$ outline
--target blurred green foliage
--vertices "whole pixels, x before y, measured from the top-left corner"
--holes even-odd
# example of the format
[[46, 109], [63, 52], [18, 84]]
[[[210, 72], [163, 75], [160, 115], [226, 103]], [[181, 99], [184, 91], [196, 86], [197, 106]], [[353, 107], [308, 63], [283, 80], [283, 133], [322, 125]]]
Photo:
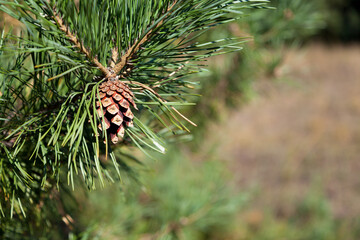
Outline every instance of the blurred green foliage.
[[79, 229], [83, 229], [82, 233], [77, 236], [81, 239], [218, 239], [222, 236], [229, 235], [236, 223], [235, 218], [238, 211], [249, 199], [249, 193], [237, 194], [231, 186], [227, 185], [229, 175], [222, 164], [216, 161], [200, 162], [193, 162], [182, 155], [179, 151], [174, 149], [165, 157], [157, 162], [149, 163], [150, 169], [155, 169], [155, 171], [142, 174], [141, 184], [128, 186], [117, 190], [115, 185], [102, 191], [96, 191], [89, 194], [89, 201], [86, 200], [80, 212], [80, 221], [74, 225]]
[[248, 29], [249, 33], [255, 37], [255, 43], [261, 46], [268, 46], [278, 48], [285, 44], [298, 44], [303, 42], [319, 32], [322, 29], [326, 27], [325, 14], [321, 7], [321, 2], [312, 0], [274, 0], [270, 2], [276, 9], [269, 11], [263, 11], [265, 10], [254, 12], [249, 15], [249, 20], [242, 24], [242, 27]]
[[271, 12], [265, 10], [252, 12], [242, 26], [244, 28], [255, 37], [255, 42], [261, 46], [280, 47], [284, 44], [301, 44], [309, 40], [313, 40], [314, 35], [319, 39], [329, 41], [360, 41], [360, 2], [356, 0], [272, 0], [270, 4], [276, 8]]

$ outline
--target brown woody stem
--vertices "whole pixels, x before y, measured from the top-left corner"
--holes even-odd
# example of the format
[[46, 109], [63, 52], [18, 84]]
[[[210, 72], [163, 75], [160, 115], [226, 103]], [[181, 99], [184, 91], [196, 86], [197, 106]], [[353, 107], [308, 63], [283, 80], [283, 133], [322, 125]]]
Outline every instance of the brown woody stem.
[[69, 39], [81, 52], [85, 54], [88, 59], [93, 63], [94, 63], [96, 67], [100, 69], [104, 74], [107, 77], [111, 75], [111, 72], [98, 61], [97, 58], [93, 58], [91, 55], [91, 54], [85, 47], [78, 39], [69, 29], [65, 24], [63, 20], [56, 11], [55, 7], [53, 10], [54, 19], [58, 25], [60, 30], [64, 32]]
[[[110, 76], [113, 77], [114, 77], [119, 74], [122, 69], [127, 65], [129, 61], [140, 48], [151, 36], [153, 33], [153, 28], [146, 33], [146, 35], [139, 41], [140, 40], [136, 40], [134, 44], [129, 48], [123, 56], [121, 56], [120, 61], [113, 67], [114, 73]], [[170, 12], [175, 5], [177, 1], [177, 0], [173, 2], [173, 3], [169, 8], [168, 6], [167, 12]], [[163, 23], [164, 19], [158, 23], [154, 28], [154, 29], [157, 28]]]

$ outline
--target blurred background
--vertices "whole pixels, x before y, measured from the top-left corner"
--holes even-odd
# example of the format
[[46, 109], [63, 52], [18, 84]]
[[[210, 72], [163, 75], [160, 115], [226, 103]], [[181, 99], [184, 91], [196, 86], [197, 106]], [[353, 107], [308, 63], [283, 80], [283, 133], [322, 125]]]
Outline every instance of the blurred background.
[[[211, 31], [203, 38], [214, 39], [228, 36], [246, 37], [253, 36], [239, 53], [218, 56], [207, 61], [209, 69], [194, 78], [202, 84], [198, 91], [203, 97], [194, 99], [198, 105], [181, 111], [200, 126], [192, 129], [193, 138], [170, 146], [166, 156], [156, 156], [156, 161], [147, 158], [130, 148], [125, 154], [136, 155], [143, 164], [138, 165], [138, 181], [124, 175], [124, 183], [109, 185], [104, 189], [90, 192], [77, 190], [74, 199], [63, 200], [63, 209], [72, 213], [57, 224], [62, 227], [47, 234], [53, 239], [110, 239], [194, 239], [325, 240], [360, 240], [360, 23], [360, 2], [356, 0], [272, 0], [269, 5], [277, 8], [248, 10], [247, 15], [238, 21]], [[16, 21], [4, 16], [1, 25], [16, 33], [19, 28]]]

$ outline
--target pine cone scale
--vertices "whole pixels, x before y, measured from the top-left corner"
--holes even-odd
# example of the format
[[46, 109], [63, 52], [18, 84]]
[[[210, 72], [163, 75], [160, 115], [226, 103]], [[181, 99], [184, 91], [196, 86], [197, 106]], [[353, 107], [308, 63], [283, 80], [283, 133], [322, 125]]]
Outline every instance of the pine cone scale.
[[120, 126], [123, 122], [123, 118], [120, 114], [122, 113], [118, 113], [116, 116], [111, 119], [111, 122], [118, 126]]
[[113, 99], [114, 99], [118, 102], [120, 102], [123, 98], [120, 94], [116, 93], [115, 93], [112, 95]]
[[107, 107], [106, 111], [107, 109], [107, 113], [108, 112], [113, 115], [117, 114], [119, 112], [119, 108], [117, 104], [115, 103]]
[[109, 106], [114, 103], [114, 100], [111, 98], [104, 97], [101, 102], [103, 107], [105, 107], [105, 108]]
[[110, 90], [109, 90], [106, 92], [109, 97], [111, 97], [114, 93], [114, 91]]

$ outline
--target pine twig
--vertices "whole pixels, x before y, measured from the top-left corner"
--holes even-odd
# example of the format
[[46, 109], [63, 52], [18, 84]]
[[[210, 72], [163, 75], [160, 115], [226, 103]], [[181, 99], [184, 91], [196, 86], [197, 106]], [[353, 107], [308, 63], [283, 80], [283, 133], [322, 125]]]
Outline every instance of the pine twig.
[[[113, 67], [114, 73], [109, 77], [114, 77], [119, 74], [122, 69], [127, 65], [129, 61], [140, 48], [146, 41], [148, 41], [151, 36], [154, 32], [153, 33], [153, 29], [150, 29], [140, 41], [138, 40], [129, 48], [123, 56], [121, 56], [120, 61]], [[177, 0], [175, 0], [171, 6], [167, 8], [167, 13], [171, 11], [177, 2]], [[156, 29], [157, 28], [163, 23], [164, 19], [158, 23], [154, 28]]]
[[100, 63], [96, 57], [92, 57], [91, 54], [72, 32], [70, 31], [68, 26], [66, 26], [63, 20], [56, 11], [56, 9], [54, 6], [52, 13], [53, 11], [53, 17], [56, 22], [57, 23], [60, 30], [64, 32], [69, 39], [81, 52], [85, 54], [88, 59], [98, 68], [103, 72], [105, 76], [109, 77], [111, 75], [111, 71], [110, 71]]

